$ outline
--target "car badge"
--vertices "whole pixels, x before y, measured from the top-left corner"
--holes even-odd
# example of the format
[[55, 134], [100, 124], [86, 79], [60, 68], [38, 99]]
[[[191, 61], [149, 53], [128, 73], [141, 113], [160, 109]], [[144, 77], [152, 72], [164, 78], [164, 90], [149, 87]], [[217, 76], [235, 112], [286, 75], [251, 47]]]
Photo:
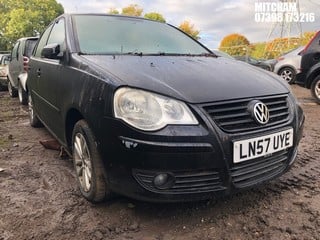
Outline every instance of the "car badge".
[[250, 107], [249, 108], [252, 115], [252, 116], [256, 122], [262, 125], [264, 125], [268, 123], [269, 121], [269, 110], [267, 106], [263, 103], [260, 101], [254, 101], [250, 103]]

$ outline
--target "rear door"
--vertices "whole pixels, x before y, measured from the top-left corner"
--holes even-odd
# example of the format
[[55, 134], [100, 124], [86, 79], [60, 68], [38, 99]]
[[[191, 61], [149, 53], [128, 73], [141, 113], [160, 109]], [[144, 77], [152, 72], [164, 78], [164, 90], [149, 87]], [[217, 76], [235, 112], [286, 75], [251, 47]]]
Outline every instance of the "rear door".
[[55, 22], [48, 28], [40, 39], [38, 44], [35, 50], [35, 54], [30, 61], [30, 75], [32, 79], [31, 88], [32, 86], [32, 95], [35, 109], [39, 117], [57, 138], [61, 138], [63, 135], [63, 125], [61, 110], [57, 103], [58, 103], [60, 89], [64, 86], [58, 86], [59, 81], [57, 80], [61, 77], [61, 73], [64, 66], [61, 60], [44, 58], [41, 54], [43, 47], [49, 44], [56, 43], [60, 44], [61, 48], [61, 51], [64, 51], [65, 41], [65, 22], [62, 17], [60, 20]]

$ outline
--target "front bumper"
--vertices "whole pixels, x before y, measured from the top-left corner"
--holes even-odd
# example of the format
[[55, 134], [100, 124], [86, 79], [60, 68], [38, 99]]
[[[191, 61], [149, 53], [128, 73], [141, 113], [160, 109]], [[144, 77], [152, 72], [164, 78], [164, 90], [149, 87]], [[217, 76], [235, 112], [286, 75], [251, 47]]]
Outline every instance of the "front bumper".
[[[249, 131], [242, 133], [225, 133], [200, 110], [196, 112], [202, 119], [199, 126], [168, 126], [160, 131], [151, 133], [144, 132], [133, 129], [122, 122], [111, 118], [104, 118], [101, 124], [108, 128], [102, 128], [99, 147], [105, 162], [107, 181], [112, 190], [123, 195], [142, 200], [159, 202], [192, 201], [227, 195], [268, 181], [281, 175], [291, 167], [297, 155], [297, 147], [302, 135], [304, 119], [302, 112], [295, 111], [294, 116], [290, 117], [286, 123], [257, 131]], [[292, 147], [265, 157], [256, 158], [237, 164], [233, 163], [232, 151], [233, 141], [265, 135], [284, 130], [289, 128], [294, 128], [294, 142]], [[167, 177], [168, 183], [156, 187], [156, 177], [162, 174]]]

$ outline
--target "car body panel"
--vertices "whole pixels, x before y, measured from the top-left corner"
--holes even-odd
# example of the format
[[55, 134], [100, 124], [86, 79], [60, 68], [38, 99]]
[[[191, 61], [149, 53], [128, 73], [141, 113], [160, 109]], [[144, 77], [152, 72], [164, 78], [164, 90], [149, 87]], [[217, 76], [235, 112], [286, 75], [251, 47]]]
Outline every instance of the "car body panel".
[[8, 70], [8, 66], [10, 58], [10, 54], [0, 54], [0, 88], [5, 88], [7, 85]]
[[[96, 145], [103, 162], [106, 181], [111, 190], [135, 198], [151, 201], [180, 201], [204, 199], [218, 195], [224, 195], [265, 182], [282, 174], [290, 168], [294, 161], [297, 153], [297, 147], [302, 135], [304, 115], [290, 91], [288, 85], [275, 75], [240, 62], [214, 56], [203, 46], [204, 55], [182, 54], [171, 56], [163, 54], [85, 54], [80, 51], [76, 31], [72, 28], [77, 24], [72, 21], [74, 14], [65, 14], [52, 22], [39, 40], [33, 55], [30, 59], [30, 66], [28, 84], [35, 111], [42, 122], [68, 152], [72, 152], [71, 134], [75, 123], [81, 119], [85, 120], [93, 133]], [[123, 88], [138, 89], [181, 101], [187, 106], [199, 123], [194, 125], [181, 125], [169, 124], [158, 130], [146, 131], [139, 129], [116, 117], [114, 113], [114, 95], [117, 89]], [[270, 135], [292, 129], [294, 135], [293, 146], [276, 154], [261, 157], [239, 164], [233, 163], [233, 142]], [[255, 123], [249, 113], [251, 104], [260, 101], [275, 109], [271, 113], [276, 120], [265, 125]], [[155, 187], [152, 180], [158, 173], [166, 173], [175, 179], [176, 183], [167, 189], [160, 189]], [[241, 113], [237, 112], [230, 115], [231, 129], [226, 129], [221, 125], [213, 112], [221, 110], [224, 119], [230, 108], [237, 111], [242, 108]], [[258, 179], [245, 176], [246, 182], [239, 183], [236, 176], [244, 173], [238, 168], [248, 170], [253, 168], [259, 175]], [[153, 22], [145, 19], [120, 16], [97, 15], [119, 21]], [[251, 123], [244, 128], [242, 123], [239, 129], [233, 129], [233, 121], [240, 113]], [[51, 50], [53, 59], [45, 58], [42, 49]], [[58, 33], [54, 41], [50, 40], [54, 31]], [[265, 175], [265, 169], [271, 170]], [[195, 185], [194, 180], [201, 183]]]
[[320, 32], [319, 30], [309, 42], [301, 53], [301, 71], [297, 76], [297, 83], [300, 85], [309, 89], [314, 78], [315, 77], [319, 74], [319, 69], [318, 71], [320, 60]]
[[[156, 88], [158, 92], [192, 103], [201, 103], [221, 100], [225, 100], [227, 96], [233, 98], [244, 98], [248, 97], [247, 85], [250, 85], [253, 91], [258, 95], [271, 95], [277, 93], [287, 93], [288, 89], [281, 84], [276, 77], [274, 82], [271, 83], [264, 81], [271, 76], [265, 74], [261, 74], [261, 70], [254, 68], [248, 67], [244, 69], [242, 65], [234, 61], [222, 58], [218, 58], [209, 57], [205, 58], [191, 57], [168, 57], [164, 56], [158, 57], [153, 57], [143, 56], [139, 58], [132, 56], [119, 56], [114, 58], [111, 56], [83, 56], [87, 59], [104, 70], [106, 75], [112, 68], [112, 74], [119, 79], [126, 79], [124, 83], [136, 87], [150, 90], [151, 91]], [[198, 89], [202, 94], [194, 93], [194, 84], [196, 84]], [[237, 91], [229, 87], [237, 83]], [[247, 81], [239, 81], [239, 74]], [[138, 67], [135, 65], [138, 61]], [[229, 71], [225, 71], [227, 67]], [[219, 76], [223, 75], [223, 79]]]
[[237, 60], [245, 62], [249, 64], [263, 69], [268, 71], [272, 71], [273, 67], [273, 65], [269, 63], [263, 62], [265, 61], [255, 59], [249, 56], [236, 56], [235, 59], [237, 59]]
[[305, 46], [301, 46], [279, 57], [279, 59], [275, 66], [274, 71], [274, 72], [278, 74], [280, 70], [286, 67], [289, 67], [295, 70], [296, 74], [300, 73], [301, 55], [298, 54], [303, 50]]
[[24, 38], [18, 39], [14, 46], [14, 47], [11, 54], [11, 60], [8, 67], [9, 68], [8, 73], [8, 79], [11, 83], [12, 87], [16, 88], [17, 90], [18, 86], [19, 81], [20, 82], [24, 90], [27, 91], [26, 84], [28, 74], [25, 69], [23, 57], [27, 57], [29, 58], [38, 39], [38, 37], [26, 37]]

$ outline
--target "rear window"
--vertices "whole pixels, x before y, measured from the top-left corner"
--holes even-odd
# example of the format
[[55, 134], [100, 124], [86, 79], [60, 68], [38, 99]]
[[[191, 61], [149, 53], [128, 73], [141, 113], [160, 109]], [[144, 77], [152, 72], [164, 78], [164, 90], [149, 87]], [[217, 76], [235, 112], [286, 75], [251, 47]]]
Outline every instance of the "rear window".
[[24, 55], [28, 57], [30, 57], [37, 42], [37, 39], [28, 39], [30, 40], [26, 40], [25, 52]]

